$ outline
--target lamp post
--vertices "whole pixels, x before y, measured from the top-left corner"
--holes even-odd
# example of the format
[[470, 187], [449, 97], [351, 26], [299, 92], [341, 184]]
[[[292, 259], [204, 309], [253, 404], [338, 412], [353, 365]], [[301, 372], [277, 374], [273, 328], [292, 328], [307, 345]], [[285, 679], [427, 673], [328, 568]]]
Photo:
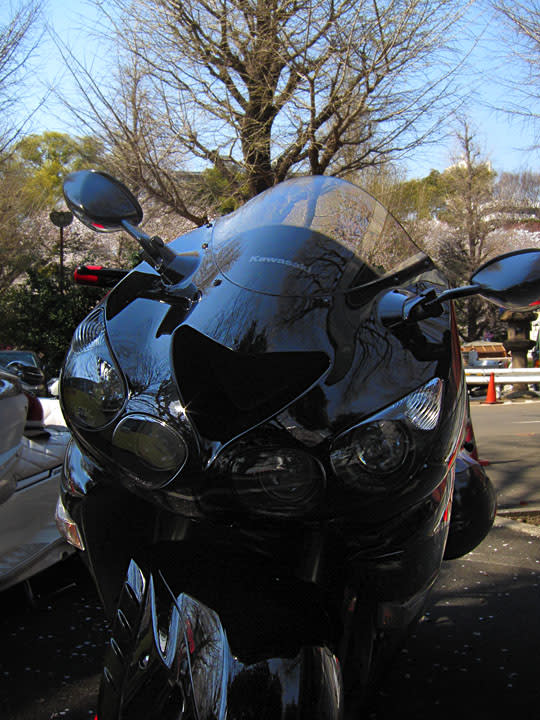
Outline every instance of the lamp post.
[[69, 211], [64, 211], [54, 210], [50, 212], [49, 218], [52, 224], [59, 228], [60, 232], [60, 291], [63, 295], [64, 286], [63, 282], [64, 272], [64, 252], [63, 229], [71, 224], [74, 215]]

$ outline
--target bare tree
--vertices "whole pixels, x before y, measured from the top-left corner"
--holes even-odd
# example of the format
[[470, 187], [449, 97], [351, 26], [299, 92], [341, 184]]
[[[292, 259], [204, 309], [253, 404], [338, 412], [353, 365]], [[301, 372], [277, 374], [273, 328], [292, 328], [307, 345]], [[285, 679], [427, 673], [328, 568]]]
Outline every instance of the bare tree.
[[[496, 254], [513, 249], [516, 245], [514, 234], [509, 228], [510, 188], [504, 191], [503, 184], [497, 185], [496, 173], [478, 147], [473, 130], [466, 119], [460, 118], [456, 132], [458, 151], [451, 166], [439, 176], [437, 211], [434, 219], [425, 223], [426, 236], [421, 240], [428, 252], [434, 257], [453, 285], [466, 284], [475, 270], [484, 262]], [[487, 330], [501, 332], [496, 307], [474, 296], [457, 302], [458, 323], [464, 340], [478, 340]]]
[[514, 212], [518, 211], [522, 213], [528, 212], [532, 215], [540, 217], [540, 173], [533, 172], [529, 170], [525, 170], [518, 173], [510, 172], [502, 172], [498, 178], [495, 187], [495, 193], [502, 207], [507, 207], [509, 212]]
[[24, 97], [25, 82], [29, 73], [29, 61], [35, 53], [41, 39], [42, 31], [40, 24], [41, 12], [41, 0], [28, 0], [18, 5], [7, 22], [0, 26], [0, 157], [20, 134], [32, 111], [20, 112]]
[[504, 76], [500, 79], [511, 89], [511, 95], [503, 109], [529, 122], [533, 122], [537, 128], [536, 137], [536, 146], [540, 146], [540, 112], [538, 104], [540, 97], [540, 0], [492, 0], [491, 4], [498, 15], [506, 24], [508, 31], [508, 37], [505, 46], [511, 48], [511, 60], [520, 73], [510, 77]]
[[490, 164], [481, 154], [467, 120], [460, 120], [460, 128], [455, 132], [459, 145], [459, 152], [452, 167], [446, 172], [448, 184], [444, 210], [439, 217], [447, 223], [447, 231], [442, 237], [439, 251], [444, 260], [444, 265], [455, 280], [461, 280], [471, 274], [486, 258], [489, 248], [488, 236], [500, 222], [495, 215], [496, 209], [493, 193], [496, 174], [492, 169]]
[[402, 156], [437, 131], [456, 99], [456, 65], [450, 46], [466, 4], [451, 0], [142, 0], [112, 0], [108, 3], [97, 3], [106, 15], [116, 53], [116, 82], [105, 86], [63, 49], [86, 102], [76, 108], [77, 118], [105, 139], [125, 177], [195, 223], [205, 222], [207, 195], [203, 176], [198, 196], [184, 194], [191, 178], [178, 172], [184, 168], [211, 168], [223, 178], [230, 193], [240, 202], [297, 172], [343, 175]]

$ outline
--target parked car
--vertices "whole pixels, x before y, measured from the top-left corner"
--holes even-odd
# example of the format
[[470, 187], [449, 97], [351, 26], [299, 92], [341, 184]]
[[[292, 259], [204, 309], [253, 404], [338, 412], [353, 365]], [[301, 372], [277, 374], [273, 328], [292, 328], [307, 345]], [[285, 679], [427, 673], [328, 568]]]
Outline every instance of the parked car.
[[65, 453], [71, 433], [64, 427], [41, 424], [40, 429], [32, 425], [32, 437], [26, 436], [29, 399], [17, 377], [4, 371], [0, 370], [0, 462], [0, 591], [25, 580], [71, 554], [72, 549], [58, 532], [54, 517], [59, 488], [59, 481]]
[[0, 368], [18, 376], [29, 391], [40, 396], [46, 396], [48, 392], [45, 374], [39, 357], [34, 351], [26, 350], [0, 350]]
[[[511, 363], [511, 357], [507, 355], [504, 345], [500, 343], [485, 341], [478, 341], [474, 343], [465, 343], [462, 347], [462, 352], [465, 368], [482, 368], [495, 370], [509, 367]], [[484, 395], [487, 389], [487, 385], [469, 385], [468, 390], [471, 395]]]

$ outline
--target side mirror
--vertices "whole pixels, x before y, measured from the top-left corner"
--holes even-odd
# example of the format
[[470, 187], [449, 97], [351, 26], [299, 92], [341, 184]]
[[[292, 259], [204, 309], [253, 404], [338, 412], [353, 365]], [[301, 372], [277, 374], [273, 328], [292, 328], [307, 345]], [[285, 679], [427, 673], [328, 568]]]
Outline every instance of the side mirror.
[[171, 286], [187, 282], [201, 262], [198, 253], [176, 253], [163, 242], [158, 236], [150, 237], [136, 227], [143, 219], [143, 212], [137, 200], [125, 185], [106, 173], [92, 170], [82, 170], [71, 173], [65, 178], [63, 186], [64, 195], [68, 207], [79, 220], [92, 229], [101, 232], [126, 231], [139, 243], [143, 250], [143, 257], [160, 275], [165, 286]]
[[137, 200], [127, 187], [122, 183], [106, 173], [92, 170], [81, 170], [69, 174], [64, 180], [63, 189], [65, 200], [72, 213], [84, 224], [94, 230], [101, 232], [111, 232], [123, 229], [123, 222], [127, 222], [132, 225], [138, 225], [143, 217], [143, 211]]
[[530, 310], [536, 307], [540, 307], [540, 250], [531, 249], [512, 252], [498, 256], [482, 265], [471, 277], [471, 286], [476, 287], [479, 295], [489, 301], [511, 310]]
[[12, 361], [7, 366], [7, 370], [11, 372], [15, 375], [25, 384], [31, 386], [42, 386], [45, 382], [45, 377], [42, 370], [32, 365], [29, 365], [19, 361]]
[[511, 252], [497, 256], [485, 263], [473, 274], [469, 285], [447, 290], [438, 295], [433, 289], [416, 296], [412, 296], [399, 291], [389, 291], [382, 299], [378, 308], [382, 322], [389, 327], [437, 316], [442, 313], [442, 303], [461, 298], [479, 295], [487, 300], [510, 310], [523, 311], [540, 308], [540, 250], [526, 249]]

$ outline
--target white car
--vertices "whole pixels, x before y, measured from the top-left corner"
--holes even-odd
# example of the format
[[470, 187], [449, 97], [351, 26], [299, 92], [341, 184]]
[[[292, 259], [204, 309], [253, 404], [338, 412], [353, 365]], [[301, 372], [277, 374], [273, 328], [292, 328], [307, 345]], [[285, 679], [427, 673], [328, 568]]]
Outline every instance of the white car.
[[57, 422], [36, 428], [37, 421], [33, 420], [31, 437], [26, 437], [28, 400], [16, 378], [0, 371], [0, 421], [2, 429], [0, 436], [0, 591], [29, 578], [39, 572], [69, 555], [73, 550], [60, 535], [55, 524], [55, 508], [59, 491], [59, 484], [65, 452], [71, 434], [62, 422], [62, 415], [48, 413]]

